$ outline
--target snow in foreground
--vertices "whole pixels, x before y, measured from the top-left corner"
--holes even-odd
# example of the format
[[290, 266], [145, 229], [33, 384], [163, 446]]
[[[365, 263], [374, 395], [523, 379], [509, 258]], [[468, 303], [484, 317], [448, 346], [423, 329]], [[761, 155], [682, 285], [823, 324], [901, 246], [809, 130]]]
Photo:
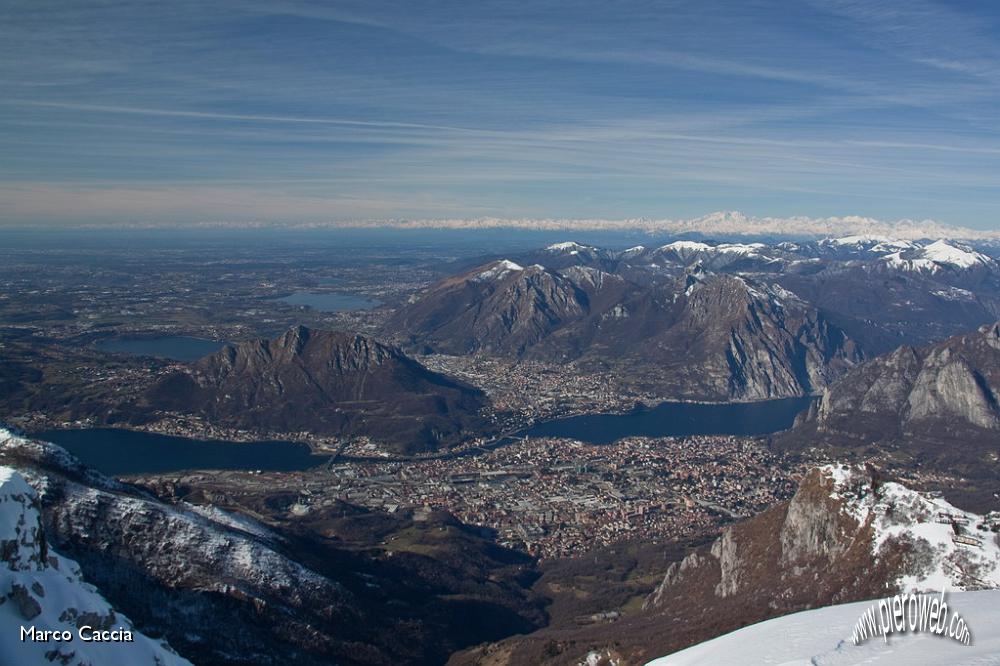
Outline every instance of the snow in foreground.
[[1000, 590], [972, 591], [946, 595], [947, 604], [967, 620], [972, 636], [971, 645], [965, 646], [946, 637], [923, 633], [890, 636], [888, 644], [880, 637], [874, 637], [855, 647], [849, 637], [860, 616], [872, 606], [872, 600], [800, 612], [752, 625], [651, 662], [647, 666], [679, 666], [744, 664], [794, 666], [840, 666], [860, 664], [873, 664], [925, 666], [934, 665], [977, 666], [1000, 665]]
[[[59, 664], [97, 666], [190, 666], [189, 662], [176, 654], [164, 643], [146, 636], [136, 630], [127, 617], [116, 612], [94, 587], [83, 580], [78, 566], [74, 561], [59, 555], [49, 548], [40, 529], [36, 493], [18, 472], [8, 467], [0, 467], [0, 664], [24, 666]], [[65, 632], [68, 641], [34, 641], [23, 636], [22, 627], [26, 630]], [[132, 642], [85, 640], [94, 637], [94, 630], [114, 631], [118, 638], [128, 633]]]

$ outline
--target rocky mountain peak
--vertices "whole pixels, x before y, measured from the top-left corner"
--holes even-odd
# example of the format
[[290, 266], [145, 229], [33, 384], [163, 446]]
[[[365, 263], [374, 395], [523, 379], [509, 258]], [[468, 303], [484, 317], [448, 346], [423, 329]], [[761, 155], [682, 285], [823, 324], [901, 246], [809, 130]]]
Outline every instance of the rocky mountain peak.
[[433, 447], [461, 438], [475, 425], [481, 425], [486, 399], [481, 392], [433, 372], [394, 348], [362, 335], [295, 327], [273, 340], [258, 340], [232, 345], [160, 380], [148, 393], [150, 403], [172, 412], [200, 414], [222, 423], [238, 426], [297, 432], [306, 430], [329, 435], [364, 435], [392, 447], [410, 450]]

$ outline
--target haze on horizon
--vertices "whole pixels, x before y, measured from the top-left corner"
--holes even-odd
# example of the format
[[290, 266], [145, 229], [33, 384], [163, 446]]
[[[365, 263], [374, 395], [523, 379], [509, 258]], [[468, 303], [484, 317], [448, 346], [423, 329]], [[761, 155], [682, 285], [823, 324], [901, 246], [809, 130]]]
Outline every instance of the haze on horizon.
[[864, 215], [884, 219], [928, 219], [985, 230], [1000, 230], [1000, 9], [986, 3], [944, 3], [925, 0], [808, 0], [800, 2], [440, 2], [429, 6], [391, 1], [78, 2], [1, 0], [0, 27], [0, 226], [68, 226], [97, 223], [183, 225], [222, 220], [232, 223], [344, 221], [401, 218], [691, 218], [733, 208], [760, 217]]

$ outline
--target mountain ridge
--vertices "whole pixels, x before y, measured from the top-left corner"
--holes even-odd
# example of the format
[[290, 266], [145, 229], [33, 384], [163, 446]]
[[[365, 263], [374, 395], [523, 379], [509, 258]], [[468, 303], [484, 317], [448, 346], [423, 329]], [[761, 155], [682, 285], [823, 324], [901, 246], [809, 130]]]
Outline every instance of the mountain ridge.
[[611, 271], [603, 258], [596, 261], [603, 267], [577, 263], [577, 258], [587, 256], [576, 245], [556, 248], [558, 252], [572, 252], [569, 264], [559, 270], [536, 264], [527, 266], [506, 260], [492, 262], [437, 282], [400, 309], [386, 324], [386, 333], [425, 353], [471, 354], [597, 366], [614, 364], [622, 375], [630, 374], [663, 393], [664, 399], [723, 400], [757, 400], [813, 394], [863, 356], [862, 350], [834, 323], [787, 289], [747, 276], [708, 272], [699, 264], [662, 283], [640, 284]]
[[[20, 641], [9, 637], [0, 642], [0, 659], [5, 663], [25, 665], [59, 663], [76, 666], [94, 663], [113, 665], [190, 666], [190, 662], [176, 654], [164, 640], [154, 640], [138, 630], [130, 620], [110, 605], [96, 588], [84, 581], [78, 563], [55, 552], [49, 543], [42, 522], [38, 495], [19, 472], [10, 467], [0, 465], [0, 601], [0, 624], [6, 632], [21, 632]], [[23, 637], [25, 629], [37, 632], [55, 632], [70, 636], [70, 640], [50, 641]]]
[[296, 432], [306, 430], [322, 435], [351, 437], [367, 436], [396, 450], [408, 453], [456, 443], [468, 433], [487, 426], [481, 414], [488, 404], [484, 395], [478, 390], [431, 371], [397, 349], [361, 335], [308, 329], [299, 325], [272, 340], [256, 340], [227, 347], [159, 380], [137, 405], [140, 409], [197, 414], [222, 424]]

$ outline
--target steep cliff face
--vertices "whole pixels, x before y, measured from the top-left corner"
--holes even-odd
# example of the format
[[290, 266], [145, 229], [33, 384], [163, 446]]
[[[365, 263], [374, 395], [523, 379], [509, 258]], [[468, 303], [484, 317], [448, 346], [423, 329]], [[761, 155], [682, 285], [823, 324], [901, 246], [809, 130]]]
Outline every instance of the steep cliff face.
[[[1000, 466], [996, 458], [995, 441], [1000, 428], [1000, 326], [993, 324], [924, 348], [901, 347], [894, 352], [859, 365], [827, 388], [816, 408], [802, 418], [793, 430], [775, 439], [779, 447], [792, 451], [808, 447], [824, 447], [831, 450], [876, 450], [894, 457], [900, 465], [919, 465], [981, 482], [985, 490], [1000, 478]], [[985, 500], [970, 494], [971, 507], [986, 508]]]
[[969, 334], [954, 337], [936, 345], [920, 348], [903, 347], [885, 357], [873, 360], [845, 376], [824, 393], [816, 417], [820, 430], [835, 430], [848, 427], [853, 422], [858, 430], [864, 426], [864, 420], [858, 421], [857, 416], [871, 415], [881, 421], [895, 420], [895, 434], [926, 426], [927, 422], [949, 421], [984, 429], [997, 429], [1000, 425], [1000, 410], [997, 403], [997, 393], [1000, 389], [1000, 326], [991, 325]]
[[683, 305], [679, 321], [657, 339], [658, 346], [686, 353], [691, 362], [704, 368], [705, 392], [734, 399], [749, 400], [805, 395], [818, 391], [862, 358], [861, 350], [840, 330], [794, 294], [780, 287], [733, 276], [710, 276], [686, 287], [680, 299]]
[[[137, 630], [129, 619], [113, 608], [93, 586], [84, 581], [77, 563], [58, 554], [50, 546], [43, 528], [38, 495], [17, 471], [0, 465], [0, 625], [5, 637], [0, 643], [0, 663], [26, 665], [58, 663], [77, 666], [90, 664], [168, 666], [179, 666], [190, 663], [172, 651], [165, 641], [154, 640]], [[59, 632], [61, 640], [41, 640], [42, 632]], [[22, 627], [27, 631], [34, 630], [26, 639], [21, 639]]]
[[397, 349], [358, 335], [295, 327], [274, 340], [259, 340], [228, 347], [195, 363], [189, 370], [169, 375], [152, 388], [143, 400], [146, 409], [198, 414], [222, 424], [294, 432], [306, 430], [327, 435], [366, 435], [399, 451], [417, 451], [455, 443], [475, 429], [486, 426], [481, 414], [487, 403], [484, 394], [425, 368]]
[[1000, 544], [985, 517], [959, 510], [938, 496], [920, 493], [893, 482], [883, 482], [860, 467], [826, 466], [810, 471], [791, 500], [747, 521], [728, 527], [708, 549], [691, 553], [681, 564], [672, 566], [655, 592], [646, 600], [646, 608], [658, 608], [695, 588], [711, 585], [715, 598], [734, 598], [751, 608], [765, 608], [781, 612], [848, 601], [887, 591], [1000, 588]]

